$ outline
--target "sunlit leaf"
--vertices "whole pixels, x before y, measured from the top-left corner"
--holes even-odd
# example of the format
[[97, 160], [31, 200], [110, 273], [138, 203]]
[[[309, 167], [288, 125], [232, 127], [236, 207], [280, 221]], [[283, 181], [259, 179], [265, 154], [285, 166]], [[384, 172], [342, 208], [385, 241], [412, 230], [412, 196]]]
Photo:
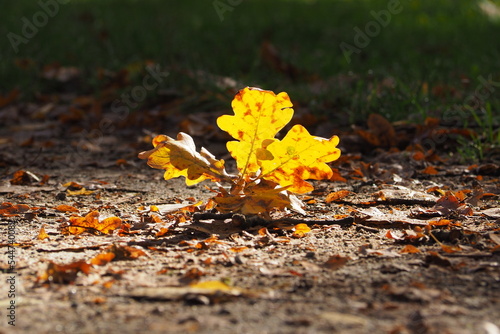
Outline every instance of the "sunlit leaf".
[[21, 170], [14, 172], [12, 179], [11, 178], [10, 183], [13, 185], [27, 185], [31, 184], [34, 180], [32, 176], [34, 174]]
[[78, 209], [74, 207], [69, 205], [61, 204], [56, 207], [55, 210], [62, 212], [79, 212], [79, 209]]
[[346, 190], [340, 190], [338, 191], [329, 193], [326, 197], [325, 200], [326, 203], [336, 202], [341, 201], [346, 197], [352, 194], [353, 194], [353, 192]]
[[69, 190], [68, 188], [67, 192], [68, 196], [85, 196], [90, 195], [94, 193], [94, 191], [88, 190], [84, 187], [78, 190]]
[[263, 178], [274, 181], [283, 187], [288, 187], [289, 191], [297, 193], [305, 193], [314, 189], [312, 185], [304, 180], [311, 179], [329, 179], [332, 175], [332, 170], [326, 163], [336, 160], [340, 155], [340, 150], [336, 147], [339, 143], [339, 139], [336, 135], [328, 139], [311, 136], [307, 130], [301, 125], [295, 125], [281, 141], [276, 140], [269, 144], [265, 149], [272, 154], [272, 159], [267, 159], [259, 160], [262, 170]]
[[102, 266], [108, 263], [114, 259], [116, 255], [114, 253], [110, 252], [105, 252], [107, 253], [102, 253], [97, 255], [93, 258], [90, 260], [90, 264], [95, 265]]
[[442, 244], [440, 245], [442, 250], [447, 253], [454, 253], [460, 251], [461, 251], [461, 247], [457, 245], [455, 246], [450, 246]]
[[37, 237], [38, 240], [42, 240], [49, 239], [49, 235], [46, 233], [45, 228], [43, 225], [40, 229], [39, 233]]
[[219, 181], [223, 178], [227, 177], [224, 167], [224, 161], [215, 159], [213, 155], [203, 148], [199, 154], [196, 150], [196, 147], [192, 137], [182, 132], [177, 135], [177, 140], [164, 135], [159, 135], [153, 139], [153, 145], [156, 147], [152, 150], [140, 153], [139, 158], [148, 160], [148, 165], [153, 168], [165, 170], [164, 177], [167, 180], [184, 175], [187, 185], [193, 185], [207, 179], [214, 181]]
[[295, 225], [293, 235], [292, 233], [292, 237], [297, 238], [302, 238], [306, 236], [306, 234], [310, 232], [311, 230], [309, 226], [306, 224], [303, 223]]
[[230, 291], [232, 288], [226, 284], [220, 281], [206, 281], [202, 282], [199, 282], [191, 284], [190, 285], [191, 288], [201, 289], [205, 290], [216, 291]]
[[120, 218], [116, 217], [111, 217], [107, 218], [102, 221], [99, 221], [99, 211], [92, 211], [84, 217], [69, 217], [70, 225], [62, 228], [63, 233], [72, 234], [80, 234], [84, 232], [99, 233], [108, 234], [122, 226], [122, 222]]
[[258, 157], [263, 154], [262, 147], [263, 141], [274, 138], [277, 133], [291, 120], [293, 113], [292, 104], [287, 94], [283, 92], [277, 95], [273, 92], [254, 88], [247, 87], [237, 93], [232, 102], [232, 107], [235, 115], [223, 115], [217, 119], [217, 125], [223, 130], [229, 133], [236, 141], [231, 141], [227, 143], [227, 147], [232, 156], [237, 161], [237, 166], [242, 175], [253, 174], [259, 170]]
[[[271, 211], [288, 208], [305, 215], [304, 204], [291, 193], [305, 193], [313, 190], [313, 186], [305, 180], [312, 179], [333, 179], [335, 174], [327, 164], [339, 158], [340, 150], [336, 147], [340, 140], [335, 135], [328, 139], [311, 136], [303, 126], [295, 124], [281, 141], [274, 137], [291, 119], [293, 115], [292, 103], [285, 92], [277, 94], [269, 91], [248, 87], [239, 91], [232, 103], [234, 115], [224, 115], [218, 118], [217, 123], [220, 128], [229, 133], [236, 141], [227, 142], [227, 148], [235, 161], [240, 174], [235, 176], [226, 173], [223, 160], [218, 160], [203, 148], [198, 154], [193, 140], [189, 135], [180, 132], [176, 140], [164, 135], [159, 135], [153, 139], [154, 149], [139, 154], [140, 159], [148, 159], [148, 166], [165, 170], [164, 178], [168, 180], [179, 176], [185, 176], [187, 185], [193, 185], [207, 179], [215, 182], [228, 183], [229, 187], [219, 187], [219, 191], [213, 190], [217, 194], [205, 209], [215, 206], [217, 210], [224, 213], [235, 212], [268, 216]], [[200, 210], [195, 203], [190, 211]], [[334, 177], [346, 181], [339, 176]]]

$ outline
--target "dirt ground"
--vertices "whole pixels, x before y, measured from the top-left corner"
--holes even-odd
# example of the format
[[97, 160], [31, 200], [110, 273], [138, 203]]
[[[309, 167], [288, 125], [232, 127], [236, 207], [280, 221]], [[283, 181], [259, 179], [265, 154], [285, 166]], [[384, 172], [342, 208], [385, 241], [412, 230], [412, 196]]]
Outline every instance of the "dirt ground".
[[[150, 147], [133, 132], [114, 139], [103, 137], [97, 149], [74, 154], [76, 135], [62, 136], [51, 145], [42, 145], [45, 129], [53, 139], [54, 128], [40, 128], [16, 132], [13, 141], [2, 144], [0, 159], [5, 169], [0, 183], [1, 211], [2, 286], [0, 297], [0, 333], [393, 333], [498, 334], [500, 325], [500, 273], [498, 189], [498, 165], [490, 163], [472, 167], [449, 162], [439, 164], [438, 174], [418, 173], [426, 166], [402, 152], [348, 159], [336, 166], [346, 181], [318, 181], [312, 194], [301, 197], [306, 204], [306, 217], [290, 212], [278, 213], [269, 221], [211, 216], [195, 216], [192, 206], [183, 211], [170, 204], [196, 204], [213, 194], [203, 186], [186, 187], [182, 180], [163, 181], [161, 171], [152, 169], [136, 158], [137, 152]], [[90, 230], [78, 235], [62, 233], [73, 217], [82, 216], [98, 210], [100, 220], [114, 215], [129, 227], [106, 235]], [[12, 185], [13, 173], [18, 170], [29, 171], [19, 185]], [[306, 223], [312, 230], [302, 235], [295, 233], [298, 223]], [[9, 309], [13, 299], [15, 307], [15, 326], [9, 325]], [[114, 252], [115, 258], [98, 262], [98, 255]], [[18, 144], [30, 139], [29, 132], [38, 134], [36, 143]], [[216, 154], [223, 151], [219, 142], [211, 148]], [[62, 203], [71, 206], [75, 212], [61, 210]], [[335, 200], [327, 200], [328, 194], [340, 194]], [[14, 269], [9, 266], [9, 259], [15, 259]], [[16, 298], [9, 298], [9, 288], [15, 293]], [[456, 195], [446, 198], [446, 190]]]

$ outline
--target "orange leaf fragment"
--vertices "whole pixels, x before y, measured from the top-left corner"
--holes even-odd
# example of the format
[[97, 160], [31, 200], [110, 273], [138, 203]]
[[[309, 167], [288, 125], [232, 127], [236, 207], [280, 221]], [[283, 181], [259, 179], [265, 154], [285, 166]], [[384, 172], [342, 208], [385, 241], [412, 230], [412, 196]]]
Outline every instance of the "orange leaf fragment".
[[81, 272], [88, 275], [91, 271], [91, 265], [84, 261], [77, 261], [67, 265], [59, 265], [53, 262], [49, 262], [46, 271], [42, 275], [38, 277], [38, 281], [41, 281], [49, 283], [64, 284], [68, 284], [74, 282], [79, 272]]
[[71, 181], [72, 182], [68, 182], [64, 184], [63, 183], [63, 187], [65, 187], [69, 189], [70, 190], [78, 190], [83, 188], [83, 186], [78, 183]]
[[430, 221], [429, 220], [428, 225], [433, 226], [447, 226], [453, 223], [453, 221], [451, 220], [445, 219], [441, 219], [438, 221]]
[[20, 204], [16, 205], [9, 202], [5, 202], [1, 204], [0, 205], [0, 215], [7, 217], [14, 216], [18, 216], [19, 213], [24, 213], [30, 210], [31, 209], [28, 205], [24, 204]]
[[340, 201], [346, 197], [354, 193], [350, 192], [352, 191], [344, 190], [340, 190], [338, 191], [329, 193], [326, 197], [325, 200], [326, 203], [336, 202]]
[[163, 227], [154, 235], [157, 237], [162, 237], [168, 234], [169, 230], [168, 228]]
[[454, 253], [460, 251], [462, 251], [461, 250], [460, 246], [449, 246], [442, 244], [440, 245], [442, 250], [447, 253]]
[[261, 236], [265, 236], [269, 233], [267, 229], [268, 228], [262, 227], [264, 228], [260, 228], [258, 231], [258, 234]]
[[337, 168], [332, 168], [332, 175], [329, 180], [332, 181], [347, 182], [347, 179], [342, 176]]
[[398, 252], [402, 254], [407, 254], [420, 253], [421, 251], [416, 247], [412, 245], [407, 245], [403, 248]]
[[238, 246], [230, 248], [230, 251], [238, 253], [243, 251], [249, 248], [246, 246]]
[[94, 265], [102, 266], [112, 261], [116, 256], [114, 253], [110, 252], [105, 252], [107, 253], [102, 253], [97, 255], [93, 258], [90, 261], [91, 264]]
[[431, 175], [435, 175], [439, 173], [437, 169], [436, 168], [432, 166], [430, 166], [426, 167], [423, 171], [422, 169], [421, 173]]
[[75, 207], [69, 205], [61, 204], [56, 207], [55, 210], [62, 212], [80, 212], [78, 211], [80, 210]]
[[398, 236], [398, 233], [394, 231], [388, 230], [386, 234], [385, 235], [387, 238], [397, 240], [404, 240], [404, 237], [402, 233], [400, 232]]
[[94, 193], [94, 191], [88, 190], [84, 187], [78, 190], [67, 190], [67, 195], [70, 196], [81, 196], [79, 195], [85, 196], [90, 195]]
[[292, 237], [297, 238], [301, 238], [305, 237], [305, 235], [311, 231], [310, 227], [307, 224], [301, 223], [294, 226], [294, 231], [292, 235]]

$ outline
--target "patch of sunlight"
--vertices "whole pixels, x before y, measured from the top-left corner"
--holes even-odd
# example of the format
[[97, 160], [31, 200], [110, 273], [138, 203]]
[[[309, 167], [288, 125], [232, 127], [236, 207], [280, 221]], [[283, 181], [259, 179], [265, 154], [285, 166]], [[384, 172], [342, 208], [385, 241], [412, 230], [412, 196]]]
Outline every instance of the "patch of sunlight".
[[500, 8], [499, 4], [495, 3], [494, 1], [488, 0], [483, 0], [478, 3], [479, 7], [483, 12], [487, 16], [491, 19], [496, 21], [500, 21]]

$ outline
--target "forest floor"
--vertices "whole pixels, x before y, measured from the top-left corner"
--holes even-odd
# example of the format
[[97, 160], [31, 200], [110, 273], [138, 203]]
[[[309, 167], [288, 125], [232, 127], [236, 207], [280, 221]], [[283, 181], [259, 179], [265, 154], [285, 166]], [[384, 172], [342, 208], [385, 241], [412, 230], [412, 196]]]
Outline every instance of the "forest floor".
[[[344, 156], [331, 166], [336, 170], [336, 180], [314, 181], [315, 191], [301, 198], [306, 205], [306, 216], [290, 212], [273, 212], [271, 220], [209, 215], [198, 208], [213, 194], [204, 186], [187, 187], [182, 179], [163, 181], [161, 171], [150, 169], [136, 154], [150, 148], [150, 136], [131, 126], [83, 140], [80, 132], [73, 132], [70, 121], [62, 118], [57, 106], [48, 107], [42, 119], [36, 116], [43, 108], [5, 106], [0, 116], [5, 123], [0, 160], [5, 169], [0, 186], [2, 281], [0, 297], [1, 333], [308, 333], [481, 333], [490, 334], [499, 333], [500, 283], [499, 164], [495, 159], [469, 166], [436, 151], [385, 149], [370, 146], [368, 134], [376, 128], [339, 133]], [[89, 227], [79, 234], [68, 226], [80, 218], [119, 224], [114, 231], [104, 233]], [[224, 151], [224, 138], [194, 133], [195, 139], [220, 157]], [[407, 125], [394, 126], [395, 134], [413, 133]], [[310, 133], [324, 132], [325, 124], [317, 123]], [[307, 224], [311, 231], [301, 233], [299, 224]], [[429, 139], [438, 127], [423, 131]], [[27, 121], [21, 122], [15, 113], [22, 113]]]

